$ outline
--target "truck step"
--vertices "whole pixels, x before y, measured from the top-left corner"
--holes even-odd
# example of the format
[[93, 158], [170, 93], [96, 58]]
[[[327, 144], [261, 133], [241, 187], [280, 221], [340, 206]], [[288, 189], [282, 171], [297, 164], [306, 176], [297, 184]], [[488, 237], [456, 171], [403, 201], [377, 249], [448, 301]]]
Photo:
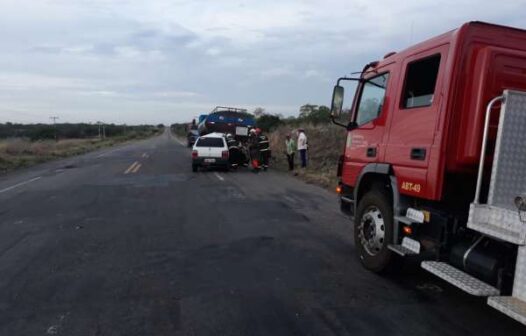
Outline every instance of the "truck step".
[[394, 216], [394, 219], [399, 222], [404, 224], [407, 225], [412, 226], [410, 225], [414, 224], [414, 221], [405, 216]]
[[525, 325], [526, 325], [526, 302], [514, 297], [507, 296], [493, 296], [488, 298], [488, 305], [498, 310]]
[[496, 288], [464, 272], [444, 262], [425, 261], [421, 263], [421, 267], [424, 269], [470, 294], [476, 296], [496, 296], [500, 294], [500, 291]]
[[470, 209], [467, 227], [489, 236], [518, 245], [526, 245], [526, 225], [521, 222], [518, 211], [482, 204], [471, 204]]
[[390, 244], [388, 246], [389, 250], [390, 250], [396, 253], [401, 256], [408, 256], [415, 255], [418, 253], [416, 253], [411, 250], [407, 248], [402, 245], [398, 245]]
[[405, 256], [418, 255], [420, 252], [420, 244], [419, 242], [408, 237], [404, 237], [402, 241], [402, 244], [399, 245], [389, 244], [388, 247], [390, 250], [398, 254], [403, 257]]
[[468, 227], [479, 232], [491, 237], [508, 242], [519, 245], [524, 245], [524, 238], [517, 235], [515, 231], [489, 224], [483, 223], [470, 223]]

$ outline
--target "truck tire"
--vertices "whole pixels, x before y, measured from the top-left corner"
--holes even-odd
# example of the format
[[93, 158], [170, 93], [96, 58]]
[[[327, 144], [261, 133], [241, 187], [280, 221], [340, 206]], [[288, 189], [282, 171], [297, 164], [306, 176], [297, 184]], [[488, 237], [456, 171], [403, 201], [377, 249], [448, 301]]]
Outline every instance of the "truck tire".
[[198, 172], [198, 166], [194, 164], [192, 166], [192, 172]]
[[365, 194], [359, 202], [358, 205], [355, 218], [354, 233], [355, 244], [360, 261], [365, 268], [376, 273], [381, 273], [387, 271], [391, 268], [393, 258], [392, 253], [388, 248], [388, 244], [392, 243], [393, 235], [393, 209], [389, 198], [386, 193], [376, 189], [373, 189]]

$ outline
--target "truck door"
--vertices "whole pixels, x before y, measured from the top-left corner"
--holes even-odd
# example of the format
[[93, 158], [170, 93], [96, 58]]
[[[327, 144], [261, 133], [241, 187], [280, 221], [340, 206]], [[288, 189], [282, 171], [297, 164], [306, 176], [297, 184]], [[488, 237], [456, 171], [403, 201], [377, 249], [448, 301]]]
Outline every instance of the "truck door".
[[387, 112], [390, 108], [390, 100], [386, 95], [387, 89], [390, 79], [390, 73], [388, 68], [383, 68], [378, 70], [378, 74], [371, 76], [359, 86], [359, 95], [356, 100], [353, 119], [357, 123], [357, 128], [348, 132], [344, 157], [344, 164], [342, 172], [342, 182], [347, 185], [355, 186], [358, 177], [365, 166], [370, 163], [375, 163], [383, 160], [384, 152], [384, 146], [382, 146]]
[[401, 192], [407, 194], [425, 198], [429, 198], [434, 192], [427, 183], [427, 175], [430, 164], [430, 157], [435, 154], [437, 147], [433, 146], [442, 98], [442, 84], [445, 65], [447, 55], [448, 45], [444, 45], [407, 57], [401, 65], [401, 74], [398, 85], [401, 89], [396, 95], [396, 99], [389, 123], [389, 132], [386, 151], [385, 160], [392, 165]]

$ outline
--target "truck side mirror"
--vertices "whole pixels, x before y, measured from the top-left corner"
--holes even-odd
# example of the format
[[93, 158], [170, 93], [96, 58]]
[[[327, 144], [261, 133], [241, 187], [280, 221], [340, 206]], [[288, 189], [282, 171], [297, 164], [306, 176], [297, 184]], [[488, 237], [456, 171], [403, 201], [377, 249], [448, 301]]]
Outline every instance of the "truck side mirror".
[[351, 121], [347, 126], [347, 130], [350, 131], [351, 131], [359, 127], [357, 123], [355, 121]]
[[341, 85], [337, 85], [334, 87], [331, 108], [331, 117], [334, 118], [340, 117], [342, 113], [343, 102], [344, 96], [344, 89]]

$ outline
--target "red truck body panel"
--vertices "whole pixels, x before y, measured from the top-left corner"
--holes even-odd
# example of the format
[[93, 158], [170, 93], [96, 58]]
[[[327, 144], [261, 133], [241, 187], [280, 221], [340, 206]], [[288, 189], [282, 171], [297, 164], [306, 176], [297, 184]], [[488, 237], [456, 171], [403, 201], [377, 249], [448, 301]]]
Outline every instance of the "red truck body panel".
[[[512, 28], [477, 22], [465, 23], [459, 28], [416, 45], [386, 58], [367, 70], [362, 77], [368, 79], [388, 72], [387, 87], [381, 111], [377, 118], [348, 132], [342, 171], [342, 183], [354, 187], [364, 167], [370, 163], [389, 163], [397, 180], [400, 193], [430, 200], [442, 200], [446, 175], [455, 174], [476, 174], [482, 140], [484, 116], [487, 103], [494, 97], [501, 95], [504, 89], [526, 90], [526, 31]], [[435, 59], [438, 65], [438, 73], [430, 105], [417, 107], [403, 107], [405, 99], [402, 94], [406, 85], [406, 75], [411, 64], [431, 58]], [[494, 111], [490, 125], [490, 144], [495, 138], [498, 112]], [[356, 117], [361, 85], [358, 89], [352, 115]], [[415, 159], [412, 155], [415, 150], [425, 153], [423, 158]]]

